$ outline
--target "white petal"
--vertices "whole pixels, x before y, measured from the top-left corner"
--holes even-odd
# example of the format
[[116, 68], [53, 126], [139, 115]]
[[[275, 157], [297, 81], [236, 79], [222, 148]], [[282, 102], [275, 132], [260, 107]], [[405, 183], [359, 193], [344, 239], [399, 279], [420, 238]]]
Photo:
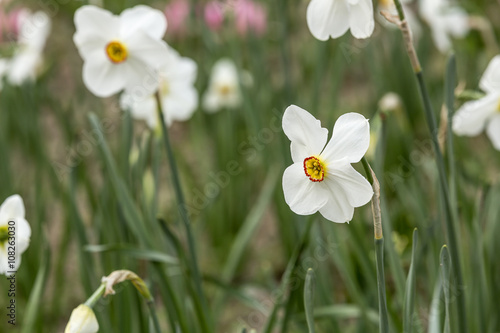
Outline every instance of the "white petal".
[[128, 109], [134, 119], [140, 120], [144, 120], [150, 128], [155, 129], [157, 122], [157, 105], [156, 100], [154, 96], [142, 97], [144, 96], [137, 96], [137, 99], [131, 92], [127, 92], [122, 94], [120, 98], [120, 104], [123, 109]]
[[218, 95], [213, 89], [210, 89], [204, 94], [202, 103], [203, 105], [204, 110], [209, 113], [214, 113], [220, 110], [221, 106], [220, 99]]
[[6, 272], [11, 270], [9, 267], [8, 262], [8, 258], [7, 254], [6, 249], [4, 246], [0, 246], [0, 275], [6, 274]]
[[120, 40], [119, 21], [118, 17], [106, 10], [91, 5], [87, 5], [79, 8], [75, 13], [74, 19], [76, 28], [76, 32], [73, 38], [74, 42], [78, 48], [80, 55], [85, 59], [91, 57], [91, 54], [97, 50], [105, 52], [105, 47], [111, 40]]
[[18, 44], [24, 47], [30, 48], [35, 50], [41, 52], [45, 45], [47, 39], [50, 33], [51, 27], [51, 20], [47, 14], [42, 11], [38, 11], [33, 14], [28, 16], [23, 22], [20, 30], [18, 40]]
[[295, 163], [286, 169], [283, 175], [283, 190], [286, 202], [294, 213], [301, 215], [309, 215], [314, 213], [324, 206], [328, 199], [325, 192], [325, 186], [322, 186], [321, 182], [312, 182], [305, 174], [302, 163]]
[[352, 35], [356, 38], [361, 39], [367, 38], [371, 36], [373, 32], [374, 28], [374, 17], [372, 0], [360, 0], [353, 4], [349, 4], [349, 24]]
[[307, 9], [307, 24], [312, 35], [319, 40], [326, 41], [330, 36], [333, 38], [337, 38], [343, 35], [349, 28], [349, 12], [345, 0], [311, 0]]
[[126, 44], [129, 55], [129, 57], [141, 60], [145, 64], [153, 68], [158, 68], [163, 65], [164, 65], [168, 58], [168, 50], [166, 42], [162, 40], [157, 40], [142, 31], [138, 30], [125, 39], [124, 42]]
[[124, 38], [134, 33], [138, 30], [141, 30], [149, 35], [154, 39], [159, 40], [163, 38], [167, 28], [167, 21], [165, 15], [160, 11], [144, 5], [138, 5], [132, 8], [124, 10], [120, 15], [121, 29], [121, 33]]
[[16, 247], [16, 254], [20, 256], [28, 248], [30, 241], [31, 233], [31, 229], [29, 223], [23, 218], [19, 217], [19, 218], [14, 219], [15, 225], [14, 224], [16, 235], [15, 233], [16, 243], [15, 241]]
[[192, 115], [196, 109], [198, 105], [198, 91], [192, 86], [180, 85], [172, 88], [168, 95], [163, 97], [162, 100], [163, 109], [167, 120], [167, 124], [169, 124], [173, 121], [184, 121], [190, 119]]
[[291, 142], [291, 148], [292, 160], [296, 163], [302, 163], [304, 159], [311, 156], [320, 154], [327, 140], [328, 132], [327, 128], [322, 128], [319, 120], [318, 120], [307, 111], [295, 105], [291, 105], [285, 110], [282, 122], [283, 130]]
[[6, 225], [10, 219], [24, 218], [25, 216], [25, 209], [23, 199], [18, 194], [7, 197], [0, 207], [0, 225]]
[[83, 80], [87, 88], [94, 94], [99, 97], [108, 97], [118, 92], [124, 88], [127, 82], [126, 74], [128, 71], [126, 62], [119, 64], [112, 64], [103, 54], [103, 57], [89, 59], [83, 63]]
[[354, 163], [359, 162], [368, 149], [370, 141], [370, 130], [368, 120], [362, 115], [358, 113], [348, 113], [339, 117], [334, 126], [332, 137], [325, 148], [321, 155], [324, 160], [328, 162], [332, 162], [347, 157], [347, 161], [350, 163]]
[[8, 75], [8, 80], [10, 84], [15, 85], [21, 85], [25, 82], [30, 81], [34, 81], [37, 75], [37, 71], [42, 61], [42, 55], [37, 50], [33, 49], [25, 49], [15, 54], [10, 64]]
[[[357, 207], [363, 206], [370, 201], [373, 195], [373, 190], [368, 180], [355, 170], [346, 159], [330, 164], [327, 168], [327, 173], [324, 182], [335, 188], [341, 187], [346, 196], [350, 206]], [[335, 186], [330, 185], [331, 184], [335, 184]]]
[[464, 103], [456, 112], [453, 118], [452, 125], [453, 131], [458, 135], [476, 136], [482, 132], [489, 117], [493, 115], [497, 109], [500, 101], [500, 94], [490, 94], [480, 99]]
[[445, 53], [449, 51], [452, 47], [452, 43], [451, 39], [441, 23], [436, 23], [432, 28], [432, 35], [434, 42], [434, 43], [437, 48], [441, 53]]
[[326, 203], [319, 211], [325, 218], [333, 222], [339, 223], [343, 223], [348, 222], [352, 219], [354, 212], [354, 208], [350, 205], [346, 196], [342, 188], [335, 183], [328, 183], [328, 187], [326, 182], [324, 186], [327, 190], [327, 194], [328, 200]]
[[491, 60], [486, 69], [480, 81], [479, 86], [482, 90], [488, 93], [500, 93], [500, 55], [497, 55]]
[[487, 134], [493, 145], [496, 150], [500, 150], [500, 114], [496, 114], [491, 120], [488, 124], [487, 129]]

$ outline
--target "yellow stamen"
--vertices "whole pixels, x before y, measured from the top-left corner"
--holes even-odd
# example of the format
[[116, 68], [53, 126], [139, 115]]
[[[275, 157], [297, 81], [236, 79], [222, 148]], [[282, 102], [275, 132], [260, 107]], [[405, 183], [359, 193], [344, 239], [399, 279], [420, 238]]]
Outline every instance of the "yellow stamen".
[[106, 46], [105, 50], [108, 57], [112, 62], [116, 64], [124, 62], [127, 58], [128, 56], [128, 52], [126, 46], [122, 43], [118, 41], [113, 41], [109, 43]]
[[320, 182], [324, 180], [325, 173], [326, 169], [324, 162], [319, 159], [318, 157], [312, 156], [307, 158], [305, 158], [303, 163], [304, 167], [304, 171], [306, 175], [311, 181], [316, 182]]
[[230, 86], [226, 84], [224, 85], [220, 85], [218, 88], [219, 93], [224, 96], [228, 95], [231, 91], [232, 90]]
[[0, 229], [0, 246], [7, 240], [9, 236], [8, 235], [8, 227], [6, 226], [1, 226]]

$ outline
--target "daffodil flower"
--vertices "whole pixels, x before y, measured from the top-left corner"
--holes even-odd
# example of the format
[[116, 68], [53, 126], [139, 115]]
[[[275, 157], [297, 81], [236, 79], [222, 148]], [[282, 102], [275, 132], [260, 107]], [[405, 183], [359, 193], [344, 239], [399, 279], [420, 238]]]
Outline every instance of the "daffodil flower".
[[303, 109], [292, 104], [286, 110], [283, 117], [283, 130], [291, 142], [291, 152], [293, 164], [286, 169], [283, 175], [283, 188], [285, 200], [293, 212], [300, 215], [309, 215], [318, 211], [328, 220], [339, 223], [347, 222], [352, 219], [355, 207], [363, 206], [371, 200], [373, 193], [370, 183], [352, 167], [351, 163], [359, 162], [368, 149], [370, 141], [370, 132], [368, 120], [359, 113], [348, 113], [339, 117], [334, 127], [331, 139], [327, 144], [328, 130], [321, 127], [320, 121]]
[[469, 32], [470, 28], [468, 21], [468, 15], [463, 9], [457, 6], [453, 5], [453, 2], [448, 0], [420, 0], [420, 13], [423, 18], [429, 25], [432, 31], [432, 35], [434, 43], [440, 52], [445, 53], [451, 49], [452, 45], [451, 37], [458, 38], [463, 38]]
[[[198, 105], [198, 93], [194, 85], [197, 74], [197, 65], [191, 58], [182, 57], [173, 49], [169, 47], [168, 57], [163, 66], [159, 68], [159, 92], [162, 104], [166, 125], [170, 126], [173, 121], [186, 121], [192, 116]], [[156, 128], [158, 122], [157, 103], [154, 95], [150, 95], [145, 98], [141, 95], [137, 95], [132, 91], [125, 91], [120, 100], [122, 108], [129, 109], [132, 115], [135, 119], [144, 120], [150, 128]]]
[[108, 97], [126, 88], [142, 89], [151, 92], [156, 90], [158, 86], [158, 81], [155, 70], [161, 67], [168, 56], [167, 44], [162, 40], [167, 27], [167, 20], [161, 11], [142, 5], [127, 9], [117, 16], [103, 9], [87, 4], [76, 11], [74, 19], [76, 27], [76, 32], [73, 39], [84, 62], [83, 71], [83, 80], [88, 89], [98, 97]]
[[242, 101], [238, 71], [233, 61], [229, 59], [220, 59], [213, 67], [209, 87], [203, 98], [203, 106], [206, 111], [212, 113], [216, 112], [223, 108], [227, 108], [234, 109], [241, 105]]
[[51, 20], [47, 14], [41, 11], [33, 13], [27, 12], [23, 18], [21, 23], [17, 46], [13, 57], [10, 61], [7, 75], [9, 83], [13, 85], [20, 85], [27, 81], [34, 81], [40, 72], [43, 64], [43, 50], [47, 39], [51, 30]]
[[500, 55], [497, 55], [491, 60], [480, 81], [479, 86], [486, 94], [484, 97], [478, 100], [466, 102], [458, 109], [454, 116], [452, 122], [453, 130], [457, 135], [474, 136], [478, 136], [486, 127], [486, 133], [493, 145], [495, 149], [500, 150]]
[[31, 234], [31, 228], [25, 218], [25, 208], [22, 198], [18, 195], [12, 195], [5, 200], [0, 207], [0, 274], [5, 274], [9, 272], [16, 272], [20, 265], [22, 252], [25, 252], [29, 245]]
[[311, 0], [307, 9], [307, 22], [309, 29], [313, 36], [319, 40], [325, 41], [330, 38], [337, 38], [345, 34], [349, 29], [355, 38], [362, 39], [370, 37], [374, 29], [374, 17], [372, 0]]
[[82, 304], [73, 310], [68, 323], [65, 329], [64, 333], [94, 333], [98, 332], [99, 328], [98, 322], [96, 317], [92, 309], [86, 305]]

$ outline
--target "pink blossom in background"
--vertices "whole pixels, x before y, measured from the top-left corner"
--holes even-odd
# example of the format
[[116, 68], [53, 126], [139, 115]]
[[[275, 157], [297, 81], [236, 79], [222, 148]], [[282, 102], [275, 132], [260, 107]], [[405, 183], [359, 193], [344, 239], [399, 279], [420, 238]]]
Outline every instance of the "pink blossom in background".
[[22, 25], [24, 21], [30, 16], [30, 10], [24, 8], [16, 9], [10, 12], [5, 18], [5, 23], [3, 27], [5, 29], [4, 33], [7, 37], [7, 39], [12, 40], [17, 39]]
[[189, 15], [190, 9], [189, 4], [187, 0], [174, 0], [167, 5], [165, 11], [165, 15], [167, 19], [168, 25], [168, 33], [171, 33], [175, 35], [182, 35], [186, 32], [186, 27], [185, 23]]
[[267, 25], [267, 14], [263, 6], [259, 3], [255, 2], [251, 0], [236, 0], [234, 8], [236, 24], [236, 29], [241, 35], [245, 35], [252, 32], [258, 35], [262, 35], [266, 31]]
[[204, 9], [204, 16], [205, 22], [210, 29], [215, 31], [220, 29], [223, 23], [224, 19], [224, 3], [217, 1], [212, 1], [207, 3]]

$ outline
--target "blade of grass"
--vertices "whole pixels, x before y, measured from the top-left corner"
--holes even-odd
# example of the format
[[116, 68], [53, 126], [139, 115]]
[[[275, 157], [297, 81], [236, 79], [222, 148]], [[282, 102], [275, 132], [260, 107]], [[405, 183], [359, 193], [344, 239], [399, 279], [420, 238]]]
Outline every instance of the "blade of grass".
[[411, 262], [409, 271], [406, 283], [406, 287], [404, 300], [403, 315], [403, 333], [411, 333], [413, 328], [413, 313], [415, 301], [415, 296], [416, 262], [416, 253], [417, 249], [418, 237], [417, 229], [415, 227], [413, 234], [413, 240]]
[[313, 309], [314, 305], [314, 296], [315, 280], [313, 268], [309, 268], [307, 272], [306, 277], [304, 289], [304, 304], [306, 319], [308, 327], [309, 333], [315, 333], [314, 320], [314, 313]]
[[443, 333], [450, 333], [450, 314], [449, 310], [450, 298], [450, 265], [451, 265], [450, 261], [450, 257], [448, 249], [446, 245], [444, 245], [441, 250], [440, 257], [440, 268], [444, 294], [445, 298], [445, 317], [444, 328]]
[[124, 244], [105, 244], [101, 245], [87, 245], [84, 247], [84, 251], [102, 253], [113, 252], [117, 252], [125, 254], [138, 259], [147, 260], [155, 262], [159, 262], [171, 265], [178, 265], [179, 263], [177, 258], [171, 256], [161, 252], [136, 248], [136, 247]]
[[428, 333], [441, 333], [441, 298], [443, 294], [443, 288], [442, 279], [438, 277], [434, 290], [431, 304], [429, 314]]

